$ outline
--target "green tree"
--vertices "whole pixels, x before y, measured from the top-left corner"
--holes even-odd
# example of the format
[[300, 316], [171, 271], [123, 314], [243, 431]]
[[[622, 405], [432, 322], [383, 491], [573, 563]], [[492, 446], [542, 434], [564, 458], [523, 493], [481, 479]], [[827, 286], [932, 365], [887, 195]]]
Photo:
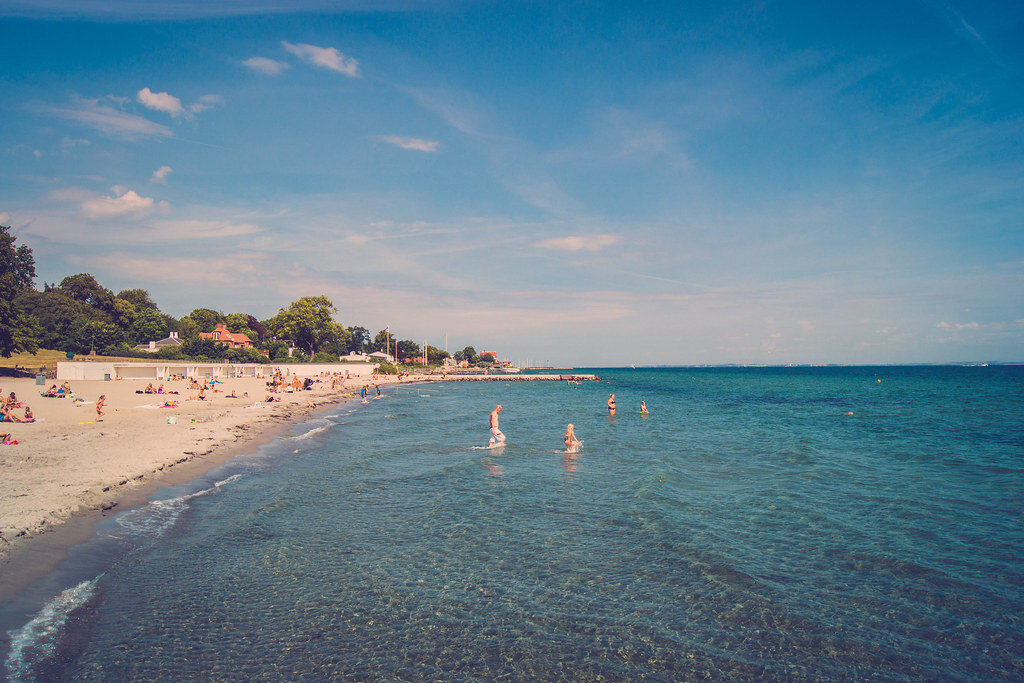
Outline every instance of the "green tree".
[[450, 354], [443, 350], [434, 347], [428, 344], [427, 349], [427, 358], [429, 363], [437, 365], [443, 363], [444, 359], [449, 358]]
[[168, 329], [165, 317], [155, 309], [146, 309], [137, 315], [128, 332], [129, 337], [135, 344], [164, 339], [167, 335]]
[[24, 300], [18, 299], [18, 295], [32, 288], [35, 275], [34, 260], [31, 249], [23, 245], [16, 248], [14, 245], [16, 238], [10, 234], [10, 227], [0, 226], [0, 356], [9, 357], [15, 352], [26, 351], [33, 353], [38, 349], [40, 330], [38, 321], [23, 309]]
[[276, 316], [268, 321], [267, 327], [276, 336], [290, 339], [296, 344], [308, 349], [310, 358], [315, 356], [316, 351], [329, 342], [347, 340], [348, 332], [339, 324], [333, 320], [333, 315], [338, 310], [328, 298], [322, 295], [317, 297], [307, 296], [294, 301], [286, 308], [282, 308]]
[[420, 347], [416, 342], [409, 340], [401, 340], [397, 342], [397, 358], [404, 359], [416, 357], [420, 355]]
[[346, 329], [350, 335], [350, 339], [347, 350], [359, 353], [364, 353], [371, 349], [371, 342], [369, 332], [365, 327], [357, 326], [351, 326]]
[[138, 311], [133, 303], [127, 300], [115, 297], [112, 306], [112, 314], [115, 322], [121, 329], [125, 331], [129, 330], [135, 319], [138, 314]]
[[187, 315], [189, 318], [196, 323], [199, 332], [209, 333], [213, 331], [218, 324], [224, 322], [224, 316], [217, 312], [206, 308], [197, 308]]
[[[468, 346], [463, 349], [462, 353], [463, 359], [467, 361], [471, 364], [475, 364], [474, 358], [478, 355], [473, 346]], [[477, 361], [479, 360], [477, 357]]]
[[192, 339], [197, 339], [200, 331], [199, 325], [189, 316], [185, 316], [177, 321], [175, 330], [178, 334], [179, 339], [183, 342]]
[[138, 312], [149, 309], [159, 310], [156, 304], [145, 289], [127, 289], [117, 293], [116, 298], [130, 302]]
[[87, 273], [81, 273], [66, 277], [61, 281], [58, 290], [75, 300], [86, 304], [105, 313], [109, 316], [114, 316], [114, 295], [112, 291], [100, 285], [94, 277]]
[[226, 359], [232, 362], [241, 363], [263, 363], [267, 360], [259, 350], [252, 347], [227, 350]]
[[395, 340], [394, 335], [389, 333], [389, 331], [385, 329], [378, 332], [374, 339], [372, 349], [387, 353], [389, 348], [391, 353], [395, 354]]
[[88, 321], [112, 322], [109, 315], [84, 303], [73, 299], [58, 289], [51, 288], [41, 293], [31, 289], [24, 290], [19, 296], [16, 303], [21, 309], [37, 320], [40, 327], [39, 344], [41, 348], [64, 350], [71, 350], [71, 342], [72, 330]]
[[258, 337], [257, 333], [251, 328], [249, 322], [252, 317], [246, 314], [240, 313], [230, 313], [224, 316], [224, 321], [229, 331], [234, 334], [244, 334], [251, 339], [255, 341]]
[[95, 320], [80, 320], [69, 332], [69, 336], [67, 340], [65, 349], [81, 354], [87, 354], [94, 350], [99, 354], [108, 348], [119, 347], [125, 343], [125, 337], [123, 332], [118, 326], [111, 323]]
[[229, 350], [226, 346], [212, 340], [208, 339], [193, 338], [183, 343], [181, 347], [182, 353], [187, 357], [199, 360], [220, 360], [226, 357]]

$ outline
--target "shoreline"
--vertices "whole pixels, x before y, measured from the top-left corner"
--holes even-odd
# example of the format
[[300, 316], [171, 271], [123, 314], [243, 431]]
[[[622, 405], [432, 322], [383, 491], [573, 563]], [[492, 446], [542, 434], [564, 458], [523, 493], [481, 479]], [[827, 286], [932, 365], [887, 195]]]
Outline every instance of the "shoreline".
[[[5, 396], [13, 391], [32, 408], [39, 421], [31, 424], [1, 423], [0, 432], [11, 432], [20, 444], [0, 446], [0, 470], [6, 483], [0, 490], [0, 604], [9, 601], [57, 568], [72, 547], [89, 539], [102, 520], [145, 503], [157, 489], [189, 482], [241, 455], [252, 453], [294, 425], [358, 397], [359, 386], [398, 383], [393, 377], [377, 378], [355, 376], [331, 389], [332, 377], [318, 377], [311, 391], [275, 394], [281, 402], [262, 404], [265, 379], [226, 380], [220, 393], [203, 402], [190, 400], [186, 382], [164, 383], [180, 393], [159, 395], [137, 393], [148, 383], [143, 380], [73, 381], [73, 389], [79, 396], [96, 399], [102, 391], [108, 400], [103, 422], [77, 419], [93, 416], [95, 402], [75, 408], [72, 399], [39, 398], [33, 380], [7, 380], [0, 382]], [[148, 411], [155, 399], [178, 399], [179, 408]], [[240, 395], [248, 390], [249, 399], [225, 400], [232, 388]], [[166, 419], [173, 415], [178, 419], [173, 424]]]

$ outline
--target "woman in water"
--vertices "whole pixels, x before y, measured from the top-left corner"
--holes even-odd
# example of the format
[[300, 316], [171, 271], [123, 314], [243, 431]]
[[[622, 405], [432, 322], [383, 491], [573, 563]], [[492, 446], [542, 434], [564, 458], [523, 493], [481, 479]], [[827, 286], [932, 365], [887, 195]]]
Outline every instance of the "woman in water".
[[564, 443], [568, 452], [575, 452], [581, 442], [577, 438], [574, 432], [574, 424], [569, 423], [563, 438]]

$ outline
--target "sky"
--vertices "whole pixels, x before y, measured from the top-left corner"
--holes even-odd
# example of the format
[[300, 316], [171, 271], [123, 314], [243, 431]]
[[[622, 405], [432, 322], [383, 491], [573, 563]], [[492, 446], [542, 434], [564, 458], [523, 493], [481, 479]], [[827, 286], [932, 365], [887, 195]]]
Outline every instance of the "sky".
[[843, 4], [814, 1], [602, 2], [232, 0], [0, 0], [0, 222], [35, 253], [38, 286], [86, 271], [110, 289], [145, 288], [164, 312], [179, 317], [198, 307], [268, 317], [301, 296], [327, 295], [338, 308], [338, 321], [454, 350], [471, 345], [517, 362], [563, 366], [1024, 361], [1024, 4], [1014, 1], [885, 0]]

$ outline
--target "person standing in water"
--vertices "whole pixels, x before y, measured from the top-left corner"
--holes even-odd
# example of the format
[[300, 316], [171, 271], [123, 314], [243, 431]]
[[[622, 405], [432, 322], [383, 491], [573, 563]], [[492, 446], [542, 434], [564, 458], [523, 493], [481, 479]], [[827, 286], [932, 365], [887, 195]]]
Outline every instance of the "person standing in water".
[[609, 416], [614, 416], [616, 408], [615, 403], [615, 396], [613, 392], [609, 397], [607, 401], [607, 405]]
[[490, 414], [490, 436], [489, 445], [504, 445], [506, 438], [499, 428], [499, 414], [502, 410], [502, 407], [499, 403]]
[[581, 442], [577, 438], [574, 432], [574, 424], [569, 423], [563, 438], [564, 443], [568, 452], [575, 452]]
[[640, 412], [641, 415], [649, 415], [649, 412], [646, 406], [646, 402], [645, 401], [641, 401]]

